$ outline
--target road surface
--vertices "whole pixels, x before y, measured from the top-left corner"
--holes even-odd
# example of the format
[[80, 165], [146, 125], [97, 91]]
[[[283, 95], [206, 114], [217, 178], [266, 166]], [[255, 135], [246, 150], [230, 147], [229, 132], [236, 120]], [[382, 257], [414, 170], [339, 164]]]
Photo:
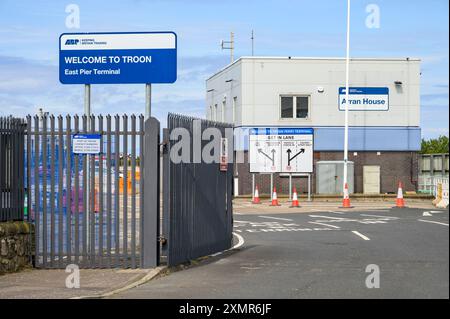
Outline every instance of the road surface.
[[[384, 209], [357, 211], [353, 210], [334, 210], [289, 214], [239, 214], [234, 217], [236, 243], [240, 237], [242, 246], [219, 256], [213, 257], [187, 269], [175, 272], [115, 296], [115, 298], [449, 298], [449, 210], [407, 209]], [[373, 287], [368, 289], [366, 282]], [[375, 278], [379, 269], [379, 277]]]

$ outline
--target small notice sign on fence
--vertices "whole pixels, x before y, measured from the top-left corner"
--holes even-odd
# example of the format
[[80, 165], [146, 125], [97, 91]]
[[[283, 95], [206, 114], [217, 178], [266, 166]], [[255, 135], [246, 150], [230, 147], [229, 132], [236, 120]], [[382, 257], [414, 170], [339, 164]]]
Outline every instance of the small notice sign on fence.
[[72, 140], [72, 152], [75, 154], [100, 154], [101, 134], [74, 134]]
[[221, 142], [220, 159], [220, 168], [219, 166], [220, 171], [227, 171], [228, 165], [228, 139], [226, 138], [221, 138]]

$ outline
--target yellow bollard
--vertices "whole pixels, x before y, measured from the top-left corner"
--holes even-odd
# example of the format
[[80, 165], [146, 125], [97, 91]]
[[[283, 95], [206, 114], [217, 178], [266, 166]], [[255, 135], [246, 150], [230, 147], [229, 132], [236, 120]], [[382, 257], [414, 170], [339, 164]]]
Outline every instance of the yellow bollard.
[[442, 199], [442, 183], [438, 183], [437, 188], [437, 193], [436, 198], [432, 201], [433, 205], [437, 205]]

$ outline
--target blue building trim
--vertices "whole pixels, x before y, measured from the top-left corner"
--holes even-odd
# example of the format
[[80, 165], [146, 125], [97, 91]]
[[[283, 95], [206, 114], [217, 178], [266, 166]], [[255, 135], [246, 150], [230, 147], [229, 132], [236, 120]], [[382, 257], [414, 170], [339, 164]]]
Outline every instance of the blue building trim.
[[[378, 127], [349, 127], [349, 151], [419, 151], [421, 146], [421, 131], [420, 127]], [[314, 127], [314, 151], [343, 151], [344, 147], [344, 127]], [[248, 150], [248, 138], [249, 130], [254, 127], [239, 127], [235, 129], [236, 150]]]
[[[353, 127], [349, 129], [349, 150], [356, 151], [419, 151], [421, 142], [421, 129], [417, 127], [408, 127], [398, 128], [392, 127], [388, 128], [384, 127], [378, 128], [377, 127], [363, 128]], [[343, 151], [344, 145], [344, 128], [317, 128], [315, 131], [315, 150], [320, 151]]]

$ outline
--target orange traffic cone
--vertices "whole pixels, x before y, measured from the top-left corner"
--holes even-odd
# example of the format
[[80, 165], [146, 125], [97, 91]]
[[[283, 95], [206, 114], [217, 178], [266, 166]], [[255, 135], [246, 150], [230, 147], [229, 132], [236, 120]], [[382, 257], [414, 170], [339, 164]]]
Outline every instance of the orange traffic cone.
[[273, 190], [271, 205], [269, 206], [280, 206], [280, 205], [277, 198], [276, 187], [274, 187]]
[[254, 192], [254, 198], [252, 202], [254, 204], [260, 204], [259, 192], [257, 184]]
[[346, 183], [345, 182], [344, 188], [344, 192], [343, 205], [339, 208], [353, 208], [353, 206], [351, 206], [349, 196], [348, 184]]
[[292, 202], [290, 207], [300, 207], [299, 204], [296, 188], [294, 186], [292, 198]]
[[400, 181], [398, 187], [398, 192], [396, 200], [396, 206], [394, 207], [401, 208], [406, 208], [403, 196], [402, 184]]

